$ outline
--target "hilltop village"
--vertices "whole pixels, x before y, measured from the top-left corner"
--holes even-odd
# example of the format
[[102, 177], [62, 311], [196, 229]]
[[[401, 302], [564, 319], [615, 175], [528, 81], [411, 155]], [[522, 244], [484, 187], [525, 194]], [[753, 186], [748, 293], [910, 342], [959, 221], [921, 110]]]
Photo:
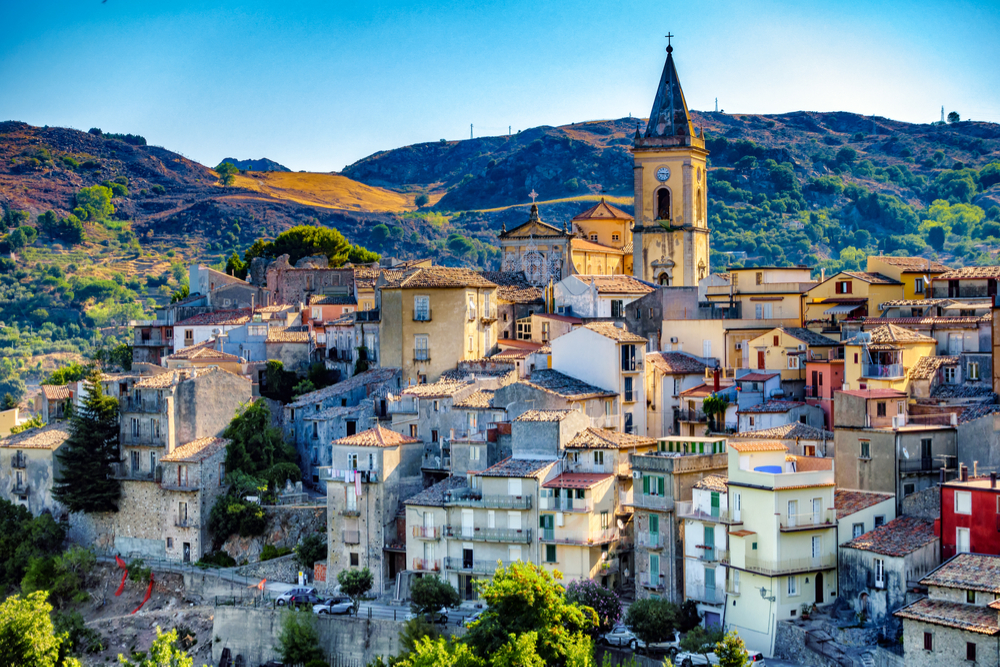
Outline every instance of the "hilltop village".
[[[710, 267], [705, 135], [691, 120], [670, 47], [648, 124], [633, 140], [635, 215], [602, 201], [567, 220], [542, 220], [535, 204], [521, 225], [497, 230], [503, 261], [499, 272], [449, 268], [418, 260], [330, 268], [326, 257], [255, 259], [245, 280], [196, 264], [189, 268], [190, 295], [158, 310], [155, 319], [135, 321], [131, 371], [97, 376], [103, 392], [119, 400], [118, 460], [106, 472], [122, 486], [117, 512], [71, 512], [53, 495], [70, 416], [82, 409], [93, 381], [43, 386], [31, 411], [45, 424], [1, 439], [0, 495], [37, 516], [46, 513], [67, 524], [69, 539], [100, 554], [190, 564], [225, 548], [235, 560], [256, 561], [260, 555], [210, 531], [210, 510], [229, 491], [226, 430], [247, 404], [262, 404], [297, 459], [299, 482], [288, 481], [264, 515], [290, 507], [321, 508], [327, 553], [300, 577], [319, 590], [333, 590], [341, 571], [366, 567], [373, 574], [372, 595], [387, 605], [407, 604], [414, 581], [436, 574], [472, 603], [498, 567], [521, 561], [562, 573], [565, 582], [590, 579], [629, 601], [657, 598], [694, 603], [703, 625], [737, 631], [749, 650], [814, 664], [938, 664], [943, 660], [1000, 662], [1000, 488], [1000, 423], [993, 323], [1000, 266], [952, 268], [921, 257], [870, 256], [865, 270], [818, 276], [809, 266], [740, 268], [717, 274]], [[301, 378], [318, 365], [334, 380], [321, 390], [281, 392], [277, 383]], [[0, 415], [4, 433], [23, 419], [16, 408]]]

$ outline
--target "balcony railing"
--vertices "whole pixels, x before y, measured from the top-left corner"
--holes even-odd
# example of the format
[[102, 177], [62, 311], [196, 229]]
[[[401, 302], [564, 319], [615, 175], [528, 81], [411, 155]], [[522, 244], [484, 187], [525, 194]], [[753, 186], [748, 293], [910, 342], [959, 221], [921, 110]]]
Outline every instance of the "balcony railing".
[[152, 447], [164, 447], [165, 444], [160, 436], [154, 436], [148, 432], [140, 432], [138, 435], [128, 431], [121, 434], [121, 443], [124, 445]]
[[862, 377], [869, 378], [902, 378], [905, 374], [904, 366], [901, 364], [862, 364]]
[[120, 404], [120, 412], [161, 413], [165, 408], [165, 402], [157, 398], [143, 400], [130, 397], [124, 399]]
[[[819, 557], [791, 558], [776, 560], [762, 559], [745, 555], [743, 569], [768, 576], [778, 576], [791, 573], [830, 569], [836, 567], [836, 554], [827, 554]], [[740, 567], [738, 563], [733, 563], [730, 552], [721, 552], [720, 561], [735, 567]]]
[[172, 346], [174, 339], [161, 336], [150, 336], [144, 337], [137, 334], [134, 337], [134, 346], [141, 347], [146, 346], [155, 347]]
[[598, 573], [601, 575], [607, 575], [619, 572], [620, 568], [620, 563], [618, 557], [613, 557], [600, 561], [598, 565]]
[[640, 585], [644, 588], [652, 590], [665, 590], [665, 578], [663, 574], [656, 574], [652, 575], [647, 572], [640, 573], [639, 580]]
[[650, 495], [635, 491], [633, 495], [632, 505], [637, 508], [658, 510], [665, 511], [672, 511], [674, 508], [674, 500], [672, 496], [666, 496]]
[[483, 560], [470, 560], [459, 557], [446, 557], [444, 560], [444, 568], [447, 570], [467, 572], [492, 575], [499, 567], [509, 567], [514, 561], [500, 559], [492, 560], [487, 559]]
[[175, 516], [174, 521], [174, 526], [184, 528], [195, 527], [195, 522], [188, 516], [183, 517]]
[[438, 540], [441, 536], [441, 528], [433, 526], [413, 526], [412, 533], [414, 538], [429, 540]]
[[899, 459], [899, 471], [905, 473], [937, 473], [939, 468], [944, 464], [938, 462], [937, 466], [932, 458], [915, 458], [911, 459]]
[[572, 534], [563, 528], [543, 529], [539, 536], [539, 542], [583, 546], [596, 546], [614, 541], [618, 536], [617, 528], [611, 528], [595, 531], [581, 531], [585, 534]]
[[430, 361], [430, 356], [429, 349], [421, 348], [414, 348], [414, 361]]
[[782, 516], [779, 522], [781, 531], [787, 532], [792, 531], [821, 529], [834, 527], [836, 524], [836, 519], [833, 508], [816, 512], [800, 513]]
[[708, 513], [694, 505], [693, 501], [680, 501], [676, 503], [676, 511], [679, 518], [707, 522], [713, 522], [725, 524], [735, 524], [742, 523], [741, 519], [736, 519], [726, 508], [712, 508]]
[[689, 584], [685, 590], [685, 598], [709, 604], [720, 605], [725, 603], [726, 592], [722, 586], [715, 586], [693, 585]]
[[433, 559], [413, 558], [413, 570], [420, 571], [440, 571], [441, 567], [441, 561], [437, 559]]
[[638, 535], [638, 546], [651, 550], [662, 550], [664, 546], [664, 539], [661, 533], [640, 532]]
[[478, 527], [466, 527], [450, 525], [445, 528], [445, 536], [452, 538], [457, 538], [475, 541], [506, 543], [529, 543], [531, 539], [531, 529], [486, 528]]
[[430, 470], [450, 470], [451, 466], [451, 457], [446, 455], [441, 455], [431, 452], [432, 453], [425, 452], [422, 457], [422, 468]]
[[417, 414], [420, 401], [415, 397], [409, 396], [403, 396], [398, 399], [389, 401], [387, 406], [389, 414]]
[[413, 313], [413, 321], [420, 322], [427, 322], [431, 321], [432, 317], [432, 311], [429, 309], [425, 310], [415, 310]]
[[620, 422], [620, 413], [612, 413], [590, 418], [591, 427], [598, 428], [612, 429], [617, 428]]
[[345, 544], [360, 544], [360, 531], [354, 530], [343, 530], [342, 533], [342, 542]]
[[539, 510], [589, 513], [592, 509], [592, 503], [586, 499], [555, 497], [549, 498], [541, 498]]
[[155, 470], [151, 471], [139, 469], [133, 469], [127, 461], [111, 463], [111, 477], [114, 479], [140, 481], [159, 481], [162, 477], [162, 470], [161, 466], [157, 466]]
[[708, 423], [708, 416], [701, 410], [693, 409], [676, 409], [677, 420], [683, 422]]
[[527, 510], [532, 508], [531, 496], [477, 495], [469, 494], [458, 496], [453, 495], [448, 504], [456, 506], [496, 509]]
[[697, 560], [707, 563], [714, 563], [720, 561], [720, 555], [724, 550], [717, 549], [714, 547], [702, 545], [697, 545], [695, 549]]
[[18, 452], [12, 455], [12, 459], [11, 467], [17, 469], [26, 469], [26, 458], [22, 452]]
[[195, 479], [190, 479], [184, 480], [180, 483], [175, 479], [168, 481], [162, 481], [160, 484], [161, 489], [168, 491], [187, 492], [197, 492], [200, 488], [199, 481]]

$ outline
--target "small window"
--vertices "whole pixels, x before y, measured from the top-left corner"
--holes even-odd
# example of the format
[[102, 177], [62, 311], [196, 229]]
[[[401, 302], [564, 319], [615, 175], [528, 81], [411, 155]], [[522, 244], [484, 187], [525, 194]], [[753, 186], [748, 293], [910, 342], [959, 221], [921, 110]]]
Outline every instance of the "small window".
[[788, 596], [796, 596], [799, 594], [798, 587], [798, 580], [797, 576], [789, 576], [788, 581], [787, 592]]
[[[969, 362], [967, 372], [968, 380], [972, 381], [980, 379], [979, 368], [979, 362]], [[974, 647], [974, 644], [969, 644]]]
[[758, 546], [757, 542], [753, 542], [752, 545], [752, 550], [757, 550]]
[[942, 369], [945, 384], [956, 384], [956, 367], [946, 367]]
[[971, 493], [967, 491], [954, 491], [954, 510], [956, 514], [971, 515]]
[[353, 567], [358, 567], [360, 562], [358, 553], [350, 553], [350, 565]]
[[613, 243], [614, 242], [619, 242], [620, 240], [620, 235], [617, 233], [612, 233], [611, 238]]
[[856, 538], [860, 536], [864, 533], [864, 526], [863, 522], [859, 523], [854, 523], [852, 526], [852, 539]]
[[547, 563], [556, 563], [557, 561], [556, 555], [557, 557], [556, 545], [548, 544], [546, 547], [546, 551], [545, 558]]
[[973, 590], [966, 590], [966, 603], [975, 605], [976, 601], [976, 592]]
[[411, 424], [410, 427], [410, 437], [413, 438], [417, 438], [418, 428], [416, 424]]
[[171, 537], [167, 537], [166, 540], [166, 545], [167, 549], [172, 549], [173, 547], [173, 538]]
[[860, 443], [860, 458], [865, 459], [871, 459], [870, 448], [870, 441], [862, 440]]
[[924, 632], [923, 637], [924, 650], [929, 651], [933, 651], [933, 637], [932, 633], [928, 632]]
[[885, 515], [878, 515], [874, 517], [874, 527], [877, 528], [885, 524]]
[[968, 661], [975, 662], [977, 658], [976, 657], [976, 652], [977, 644], [973, 642], [967, 642], [966, 647], [966, 660]]
[[591, 233], [589, 237], [591, 242], [597, 242], [598, 240], [598, 234], [596, 233]]

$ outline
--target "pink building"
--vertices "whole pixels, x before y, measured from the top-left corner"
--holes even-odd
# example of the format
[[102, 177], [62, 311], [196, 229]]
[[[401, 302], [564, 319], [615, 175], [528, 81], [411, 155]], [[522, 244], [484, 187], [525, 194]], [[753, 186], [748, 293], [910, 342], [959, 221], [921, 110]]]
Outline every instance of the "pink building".
[[844, 359], [807, 359], [805, 365], [806, 373], [805, 402], [821, 408], [825, 415], [825, 429], [832, 430], [833, 425], [833, 393], [842, 388], [844, 381]]

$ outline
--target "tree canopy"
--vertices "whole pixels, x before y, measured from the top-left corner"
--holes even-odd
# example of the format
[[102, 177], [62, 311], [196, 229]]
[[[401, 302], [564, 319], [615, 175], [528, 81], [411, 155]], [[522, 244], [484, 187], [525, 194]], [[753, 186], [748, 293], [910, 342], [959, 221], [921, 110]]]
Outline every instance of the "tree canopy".
[[337, 578], [341, 592], [351, 598], [354, 604], [355, 614], [359, 606], [361, 598], [372, 588], [373, 582], [373, 575], [367, 567], [362, 569], [348, 569], [342, 570], [338, 573]]
[[52, 608], [47, 601], [47, 593], [39, 591], [25, 596], [13, 595], [0, 603], [0, 660], [4, 665], [30, 665], [34, 667], [54, 667], [59, 664], [65, 667], [79, 667], [80, 662], [72, 658], [60, 659], [66, 639], [66, 635], [56, 635], [50, 615]]
[[599, 618], [599, 632], [607, 632], [620, 620], [622, 613], [622, 604], [617, 594], [613, 591], [600, 585], [592, 579], [582, 579], [571, 582], [566, 588], [566, 597], [569, 602], [593, 609]]
[[114, 213], [115, 209], [111, 201], [113, 192], [109, 188], [102, 185], [97, 185], [89, 187], [81, 188], [76, 195], [76, 206], [86, 212], [88, 219], [94, 222], [102, 221]]
[[668, 641], [673, 638], [677, 623], [678, 609], [676, 605], [666, 599], [647, 598], [637, 601], [630, 605], [625, 616], [625, 625], [641, 640], [648, 644], [652, 643]]
[[119, 412], [117, 399], [106, 395], [96, 375], [92, 375], [86, 383], [86, 396], [80, 408], [74, 411], [70, 420], [70, 436], [56, 454], [61, 468], [52, 490], [53, 497], [73, 512], [116, 512], [121, 494], [120, 482], [111, 476], [110, 465], [119, 461]]
[[351, 244], [338, 230], [320, 226], [300, 225], [282, 232], [272, 241], [258, 240], [245, 251], [243, 260], [248, 266], [255, 257], [275, 258], [285, 254], [289, 255], [289, 262], [293, 264], [305, 257], [320, 255], [327, 256], [330, 267], [339, 267], [350, 261], [357, 263], [370, 263], [378, 260], [380, 256], [360, 246]]
[[241, 406], [234, 418], [223, 432], [223, 436], [230, 441], [227, 447], [225, 464], [227, 471], [239, 471], [268, 482], [272, 490], [277, 490], [286, 480], [299, 481], [301, 473], [296, 463], [295, 449], [285, 442], [283, 432], [271, 423], [271, 413], [264, 401], [255, 401]]
[[431, 614], [444, 607], [455, 607], [461, 602], [461, 598], [457, 591], [450, 583], [436, 576], [424, 576], [411, 583], [411, 607], [414, 613], [421, 614]]
[[231, 186], [235, 180], [235, 175], [239, 173], [239, 168], [229, 162], [223, 162], [214, 169], [219, 176], [219, 179], [223, 186], [226, 187]]

